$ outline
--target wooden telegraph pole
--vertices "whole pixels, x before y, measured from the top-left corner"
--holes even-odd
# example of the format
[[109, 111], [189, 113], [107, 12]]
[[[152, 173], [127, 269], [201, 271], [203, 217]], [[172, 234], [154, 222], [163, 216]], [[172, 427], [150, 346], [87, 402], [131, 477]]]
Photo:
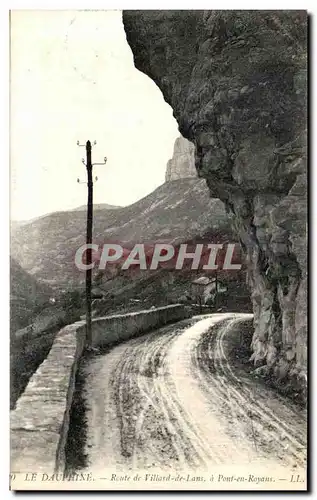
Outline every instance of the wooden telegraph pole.
[[92, 346], [92, 337], [91, 314], [91, 299], [92, 277], [92, 271], [91, 267], [92, 261], [92, 251], [91, 247], [92, 241], [93, 212], [93, 183], [92, 174], [91, 151], [91, 144], [89, 140], [86, 143], [86, 156], [87, 164], [86, 162], [87, 174], [88, 197], [87, 206], [87, 228], [86, 233], [87, 255], [87, 265], [89, 266], [86, 272], [86, 336], [87, 346], [90, 347]]
[[[83, 158], [82, 163], [86, 165], [87, 173], [87, 185], [88, 189], [87, 210], [86, 245], [87, 243], [87, 254], [86, 285], [86, 347], [91, 348], [92, 346], [92, 316], [91, 312], [92, 306], [92, 296], [91, 292], [92, 288], [92, 247], [91, 249], [92, 241], [93, 217], [93, 182], [92, 169], [94, 165], [102, 165], [106, 164], [107, 158], [105, 157], [103, 163], [96, 163], [92, 164], [91, 157], [92, 145], [90, 141], [88, 140], [85, 145], [86, 151], [86, 163]], [[80, 144], [78, 140], [77, 145], [80, 146], [84, 146]], [[94, 145], [97, 143], [94, 140]]]

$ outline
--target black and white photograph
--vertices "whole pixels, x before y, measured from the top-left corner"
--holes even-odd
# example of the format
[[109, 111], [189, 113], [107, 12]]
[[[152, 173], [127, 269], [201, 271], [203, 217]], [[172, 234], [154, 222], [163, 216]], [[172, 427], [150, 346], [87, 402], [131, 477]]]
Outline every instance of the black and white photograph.
[[256, 492], [307, 491], [308, 367], [308, 61], [309, 15], [307, 10], [192, 10], [85, 10], [10, 10], [10, 489], [14, 491], [252, 491]]

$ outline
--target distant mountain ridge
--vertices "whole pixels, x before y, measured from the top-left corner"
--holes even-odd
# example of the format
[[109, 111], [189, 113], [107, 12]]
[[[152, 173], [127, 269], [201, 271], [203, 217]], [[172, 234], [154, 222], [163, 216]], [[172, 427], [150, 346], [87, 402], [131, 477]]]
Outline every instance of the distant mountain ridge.
[[[93, 241], [100, 245], [107, 242], [121, 242], [127, 246], [134, 242], [143, 243], [161, 241], [177, 244], [204, 233], [208, 230], [221, 231], [231, 234], [231, 225], [223, 203], [217, 199], [210, 199], [204, 179], [185, 178], [168, 182], [160, 186], [146, 197], [129, 206], [115, 209], [95, 209], [94, 218]], [[57, 212], [12, 230], [11, 245], [12, 254], [22, 267], [39, 280], [54, 286], [68, 288], [84, 280], [84, 273], [77, 270], [74, 261], [75, 252], [85, 242], [86, 224], [86, 214], [84, 210]]]
[[[102, 209], [111, 210], [123, 208], [124, 207], [116, 205], [112, 205], [105, 203], [98, 203], [93, 205], [94, 210], [98, 210]], [[86, 211], [87, 209], [87, 204], [83, 205], [82, 205], [71, 210], [72, 211]]]
[[[26, 225], [34, 222], [40, 219], [42, 219], [55, 213], [60, 213], [58, 212], [50, 212], [48, 213], [31, 219], [25, 220], [11, 220], [11, 228], [15, 229], [17, 227], [22, 225]], [[103, 209], [111, 210], [115, 209], [122, 208], [122, 206], [112, 205], [105, 203], [99, 203], [95, 204], [94, 202], [93, 208], [94, 206], [94, 210], [98, 210]], [[82, 205], [69, 210], [70, 211], [86, 211], [87, 209], [87, 204]]]

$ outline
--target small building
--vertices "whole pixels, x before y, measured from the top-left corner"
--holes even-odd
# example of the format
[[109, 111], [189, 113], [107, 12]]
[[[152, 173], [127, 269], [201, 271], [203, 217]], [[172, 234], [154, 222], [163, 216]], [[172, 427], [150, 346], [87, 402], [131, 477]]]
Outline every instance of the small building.
[[198, 300], [199, 303], [204, 304], [211, 298], [215, 298], [216, 294], [225, 292], [228, 289], [220, 283], [215, 276], [211, 278], [206, 276], [201, 276], [193, 281], [191, 284], [191, 295]]

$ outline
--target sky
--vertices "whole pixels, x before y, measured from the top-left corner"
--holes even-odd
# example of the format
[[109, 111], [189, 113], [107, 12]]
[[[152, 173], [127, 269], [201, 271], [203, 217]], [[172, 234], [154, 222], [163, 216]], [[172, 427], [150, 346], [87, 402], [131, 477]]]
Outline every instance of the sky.
[[71, 209], [86, 203], [87, 192], [85, 167], [81, 162], [86, 150], [76, 145], [78, 139], [83, 145], [88, 139], [97, 143], [92, 152], [92, 162], [101, 162], [107, 156], [107, 165], [93, 167], [98, 180], [94, 185], [94, 202], [126, 206], [142, 198], [164, 182], [166, 163], [173, 153], [174, 140], [179, 136], [177, 124], [172, 114], [172, 109], [164, 100], [162, 93], [153, 81], [134, 67], [132, 52], [126, 40], [120, 11], [20, 11], [11, 13], [11, 121], [10, 136], [11, 220], [26, 220], [55, 211]]

